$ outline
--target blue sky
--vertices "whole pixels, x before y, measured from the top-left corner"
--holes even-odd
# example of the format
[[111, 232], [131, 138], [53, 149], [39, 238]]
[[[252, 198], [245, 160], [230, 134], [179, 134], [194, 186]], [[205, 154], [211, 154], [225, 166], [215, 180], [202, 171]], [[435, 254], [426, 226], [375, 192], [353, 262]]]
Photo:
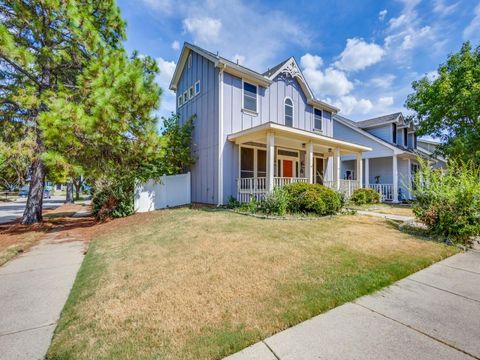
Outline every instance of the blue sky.
[[446, 60], [448, 54], [459, 50], [463, 41], [469, 40], [480, 45], [480, 0], [405, 0], [377, 1], [373, 0], [283, 1], [210, 0], [205, 2], [164, 0], [117, 0], [127, 24], [127, 49], [155, 57], [162, 71], [158, 80], [164, 91], [160, 115], [166, 115], [175, 110], [175, 98], [168, 86], [184, 41], [191, 42], [240, 63], [257, 71], [262, 72], [291, 56], [295, 56], [316, 97], [339, 107], [342, 115], [359, 120], [397, 111], [406, 111], [403, 107], [406, 97], [411, 91], [411, 82], [425, 75], [434, 77], [438, 65]]

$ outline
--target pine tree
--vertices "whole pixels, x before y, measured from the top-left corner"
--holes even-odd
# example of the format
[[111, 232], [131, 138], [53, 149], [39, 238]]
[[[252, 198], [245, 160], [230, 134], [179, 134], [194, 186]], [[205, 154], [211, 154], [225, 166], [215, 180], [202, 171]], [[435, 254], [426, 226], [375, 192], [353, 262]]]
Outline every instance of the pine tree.
[[158, 69], [152, 58], [135, 56], [129, 59], [122, 47], [122, 42], [125, 38], [125, 26], [114, 0], [4, 0], [0, 5], [0, 95], [0, 127], [8, 123], [16, 137], [3, 141], [12, 146], [26, 137], [32, 138], [32, 154], [30, 172], [30, 189], [22, 223], [30, 224], [42, 221], [42, 206], [45, 176], [50, 169], [55, 169], [54, 164], [68, 164], [73, 167], [79, 166], [96, 175], [114, 172], [123, 167], [129, 173], [141, 161], [154, 152], [159, 139], [155, 129], [156, 119], [150, 114], [158, 105], [161, 92], [153, 81]]

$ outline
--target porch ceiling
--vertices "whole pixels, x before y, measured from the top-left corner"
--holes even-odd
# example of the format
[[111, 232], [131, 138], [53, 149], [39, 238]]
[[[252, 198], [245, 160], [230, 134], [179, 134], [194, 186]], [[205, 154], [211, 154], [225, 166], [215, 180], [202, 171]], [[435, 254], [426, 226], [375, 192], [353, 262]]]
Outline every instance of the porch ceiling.
[[301, 149], [305, 148], [305, 144], [311, 142], [314, 144], [314, 152], [326, 153], [330, 149], [339, 148], [342, 155], [367, 151], [371, 151], [371, 148], [356, 144], [336, 139], [304, 130], [292, 128], [272, 122], [268, 122], [239, 132], [228, 135], [228, 140], [238, 144], [242, 144], [248, 142], [256, 142], [266, 144], [266, 135], [273, 132], [275, 135], [275, 145]]

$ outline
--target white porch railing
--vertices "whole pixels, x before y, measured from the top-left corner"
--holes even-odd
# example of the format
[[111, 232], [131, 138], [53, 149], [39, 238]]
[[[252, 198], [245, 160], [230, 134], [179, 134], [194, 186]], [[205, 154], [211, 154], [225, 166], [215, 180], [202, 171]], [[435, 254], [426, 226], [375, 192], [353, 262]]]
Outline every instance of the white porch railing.
[[[251, 198], [255, 198], [257, 200], [262, 200], [267, 193], [267, 181], [266, 177], [258, 177], [256, 178], [243, 178], [237, 179], [237, 191], [238, 193], [237, 200], [242, 203], [249, 202]], [[324, 186], [331, 188], [344, 194], [348, 198], [352, 195], [353, 191], [360, 187], [359, 181], [355, 180], [340, 180], [338, 186], [336, 181], [324, 181]], [[288, 184], [297, 182], [308, 183], [308, 178], [285, 177], [274, 177], [274, 187], [282, 187]]]
[[288, 184], [293, 183], [301, 182], [305, 183], [309, 182], [307, 178], [287, 177], [274, 177], [274, 187], [282, 187]]
[[237, 200], [242, 203], [246, 203], [249, 202], [251, 197], [257, 198], [255, 199], [260, 201], [264, 197], [267, 192], [267, 181], [266, 177], [257, 177], [255, 178], [243, 178], [237, 179], [237, 191], [238, 193]]
[[376, 191], [380, 194], [381, 198], [381, 201], [393, 201], [393, 185], [391, 184], [369, 184], [368, 187]]
[[360, 188], [360, 182], [357, 180], [345, 180], [341, 179], [337, 184], [337, 181], [324, 181], [324, 186], [328, 187], [337, 191], [344, 194], [346, 198], [349, 198], [353, 193], [356, 189]]

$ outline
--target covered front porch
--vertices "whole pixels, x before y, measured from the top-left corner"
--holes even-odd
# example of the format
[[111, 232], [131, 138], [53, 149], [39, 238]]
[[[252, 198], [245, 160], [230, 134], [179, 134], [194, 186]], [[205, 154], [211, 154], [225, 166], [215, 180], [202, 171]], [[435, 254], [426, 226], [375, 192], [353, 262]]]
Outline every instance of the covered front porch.
[[[238, 148], [238, 171], [236, 175], [237, 191], [237, 200], [241, 202], [248, 202], [253, 197], [259, 200], [276, 187], [280, 187], [293, 182], [318, 183], [344, 193], [348, 198], [355, 189], [362, 187], [362, 152], [371, 150], [363, 146], [342, 141], [315, 133], [269, 122], [228, 136], [228, 140], [234, 143]], [[355, 155], [357, 167], [357, 177], [350, 179], [341, 179], [341, 158], [345, 155]]]

